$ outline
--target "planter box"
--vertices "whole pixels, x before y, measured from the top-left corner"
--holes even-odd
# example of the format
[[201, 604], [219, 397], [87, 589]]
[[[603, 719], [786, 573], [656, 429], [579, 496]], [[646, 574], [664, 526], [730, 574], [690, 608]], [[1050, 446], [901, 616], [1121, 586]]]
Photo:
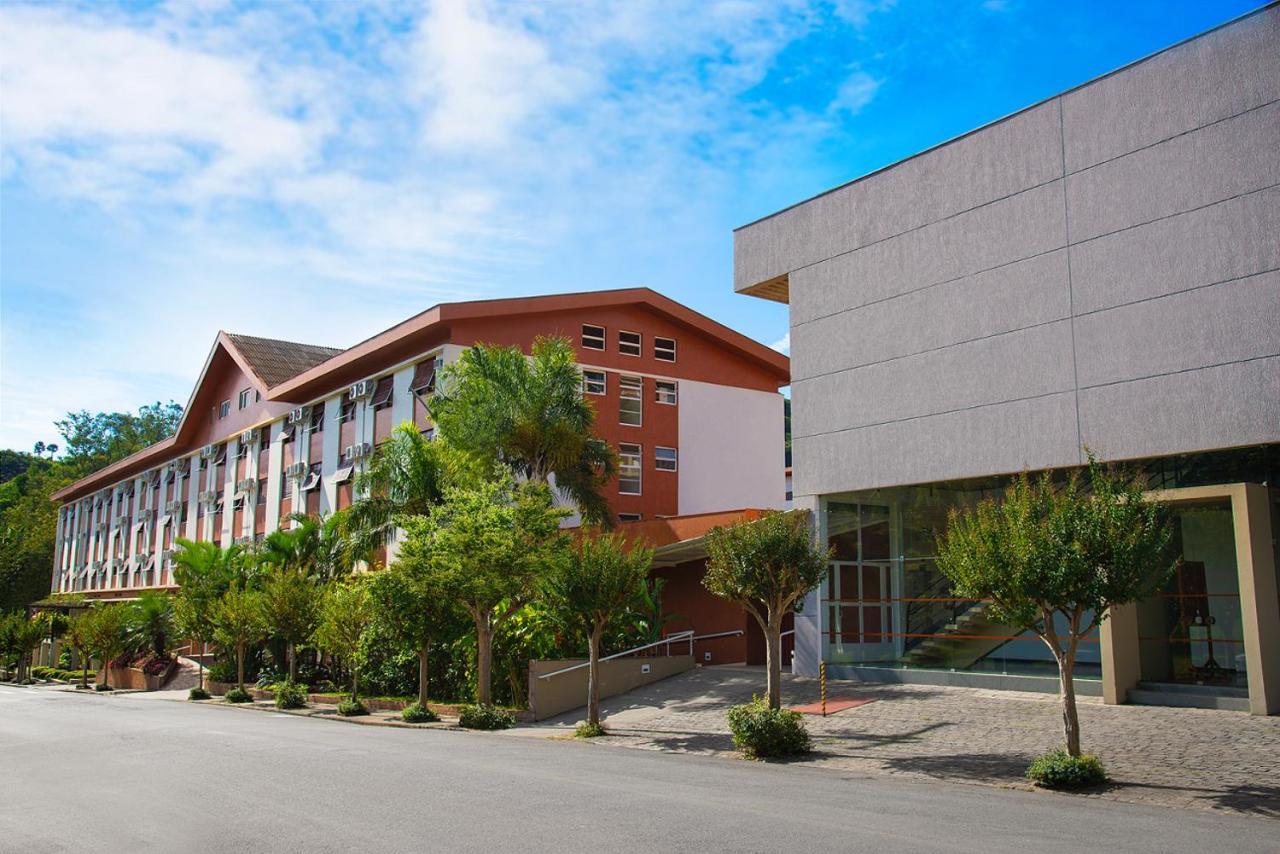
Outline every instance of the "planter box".
[[[416, 701], [361, 698], [361, 702], [371, 711], [382, 711], [399, 712]], [[335, 706], [345, 698], [313, 693], [308, 695], [308, 702], [313, 705], [322, 706]], [[463, 704], [431, 703], [431, 709], [442, 716], [457, 717]], [[269, 701], [274, 699], [274, 693], [262, 689], [247, 685], [246, 689], [256, 701]], [[220, 695], [235, 687], [234, 683], [224, 683], [208, 681], [205, 686], [212, 694]], [[519, 722], [530, 722], [534, 720], [532, 712], [527, 710], [508, 710]]]

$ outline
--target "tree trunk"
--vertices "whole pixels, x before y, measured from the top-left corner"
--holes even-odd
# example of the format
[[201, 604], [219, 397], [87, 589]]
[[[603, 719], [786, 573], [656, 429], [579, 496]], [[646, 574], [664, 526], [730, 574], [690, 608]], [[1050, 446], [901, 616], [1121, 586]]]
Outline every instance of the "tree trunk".
[[199, 673], [199, 678], [198, 686], [201, 691], [204, 691], [205, 679], [205, 674], [203, 662], [203, 654], [198, 661]]
[[352, 665], [352, 678], [350, 699], [352, 703], [356, 703], [358, 694], [358, 665]]
[[764, 631], [766, 647], [767, 687], [768, 702], [770, 709], [779, 709], [781, 702], [781, 643], [782, 609], [771, 607], [769, 612], [767, 624], [762, 627]]
[[418, 652], [419, 668], [419, 684], [418, 701], [420, 706], [425, 710], [428, 706], [428, 698], [429, 674], [428, 667], [429, 643], [424, 643]]
[[237, 685], [240, 690], [244, 691], [244, 658], [245, 648], [243, 644], [236, 645], [237, 667]]
[[1070, 756], [1077, 757], [1081, 755], [1079, 724], [1073, 680], [1074, 661], [1072, 656], [1065, 656], [1059, 661], [1061, 692], [1062, 712], [1066, 749]]
[[76, 649], [79, 666], [81, 671], [81, 685], [87, 688], [87, 673], [89, 662], [84, 655], [83, 651], [79, 648]]
[[491, 704], [492, 635], [487, 611], [483, 616], [477, 616], [475, 620], [477, 649], [477, 702], [486, 705]]
[[598, 727], [600, 720], [599, 696], [600, 692], [600, 663], [599, 658], [601, 638], [603, 627], [600, 623], [594, 627], [589, 640], [588, 700], [587, 709], [587, 724]]
[[296, 657], [296, 648], [294, 643], [291, 641], [287, 643], [286, 649], [288, 660], [288, 679], [290, 683], [295, 683], [297, 670]]

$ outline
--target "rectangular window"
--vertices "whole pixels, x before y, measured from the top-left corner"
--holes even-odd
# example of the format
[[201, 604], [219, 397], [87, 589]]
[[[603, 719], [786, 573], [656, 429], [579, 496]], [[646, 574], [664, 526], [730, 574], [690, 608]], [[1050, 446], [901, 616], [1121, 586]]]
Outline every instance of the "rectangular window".
[[352, 400], [347, 397], [344, 397], [341, 404], [339, 419], [339, 423], [346, 423], [354, 420], [356, 409], [356, 401]]
[[655, 337], [654, 342], [654, 355], [655, 359], [663, 361], [672, 362], [676, 362], [676, 340], [669, 338]]
[[675, 448], [663, 447], [655, 447], [655, 468], [660, 471], [677, 471], [677, 451]]
[[640, 495], [642, 487], [641, 467], [642, 457], [642, 446], [635, 444], [619, 444], [619, 493], [626, 495]]
[[642, 514], [636, 513], [618, 513], [618, 521], [624, 523], [631, 522], [637, 522], [642, 520]]
[[595, 395], [606, 395], [607, 387], [606, 373], [602, 371], [588, 370], [583, 370], [583, 385], [585, 393]]
[[582, 324], [581, 346], [585, 349], [597, 350], [602, 351], [606, 349], [606, 332], [605, 327], [586, 324]]
[[308, 429], [312, 433], [322, 431], [324, 427], [324, 414], [325, 408], [323, 403], [314, 406], [311, 411]]
[[370, 401], [370, 406], [376, 411], [390, 406], [392, 401], [393, 389], [393, 377], [387, 376], [378, 380], [372, 397]]
[[672, 405], [676, 405], [678, 397], [677, 383], [673, 381], [662, 381], [660, 380], [655, 382], [655, 393], [656, 401], [661, 404]]
[[222, 402], [219, 406], [218, 415], [219, 419], [225, 418], [229, 415], [231, 403], [232, 402], [228, 399]]
[[244, 389], [239, 393], [238, 404], [238, 409], [242, 410], [246, 408], [250, 405], [251, 395], [252, 389]]
[[621, 424], [631, 426], [642, 426], [642, 405], [643, 383], [642, 378], [624, 376], [619, 378], [620, 400], [619, 418]]
[[639, 357], [642, 352], [642, 338], [641, 333], [622, 331], [619, 334], [619, 350], [622, 354]]

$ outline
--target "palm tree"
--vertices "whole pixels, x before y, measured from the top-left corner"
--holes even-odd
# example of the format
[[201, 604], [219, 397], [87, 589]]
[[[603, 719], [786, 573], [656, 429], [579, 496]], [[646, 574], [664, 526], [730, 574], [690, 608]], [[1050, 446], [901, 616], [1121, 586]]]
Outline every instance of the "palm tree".
[[267, 535], [258, 554], [262, 562], [286, 571], [296, 572], [326, 581], [349, 575], [359, 555], [354, 541], [350, 535], [351, 522], [348, 511], [344, 510], [318, 518], [299, 513], [290, 517], [297, 523], [294, 528], [278, 530]]
[[134, 604], [130, 622], [131, 641], [130, 646], [138, 652], [147, 651], [155, 658], [168, 658], [175, 632], [173, 601], [169, 594], [152, 591], [142, 591]]
[[[212, 542], [195, 542], [180, 538], [175, 542], [178, 547], [174, 555], [174, 578], [179, 587], [174, 605], [174, 620], [185, 639], [206, 645], [214, 641], [214, 612], [221, 597], [236, 580], [245, 581], [247, 576], [246, 554], [241, 547], [234, 545], [222, 549]], [[197, 659], [200, 670], [199, 689], [204, 690], [204, 655]]]
[[594, 434], [595, 408], [582, 393], [582, 375], [569, 339], [538, 337], [533, 343], [531, 359], [519, 349], [479, 344], [465, 351], [456, 363], [444, 367], [438, 389], [429, 404], [431, 416], [442, 436], [451, 444], [474, 459], [498, 461], [526, 480], [550, 484], [576, 505], [585, 522], [610, 526], [613, 519], [601, 490], [617, 471], [617, 456], [610, 445]]

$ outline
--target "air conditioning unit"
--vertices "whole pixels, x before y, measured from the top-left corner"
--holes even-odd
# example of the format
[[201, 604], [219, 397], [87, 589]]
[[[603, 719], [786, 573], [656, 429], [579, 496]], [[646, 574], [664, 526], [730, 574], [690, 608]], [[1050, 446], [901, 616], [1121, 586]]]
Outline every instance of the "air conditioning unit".
[[213, 490], [208, 490], [206, 491], [202, 491], [199, 495], [199, 500], [207, 506], [212, 505], [217, 501], [217, 492]]
[[171, 562], [174, 555], [174, 551], [170, 549], [166, 549], [161, 552], [161, 559], [163, 563], [167, 564]]
[[123, 564], [123, 559], [116, 557], [118, 558], [112, 558], [109, 563], [109, 569], [113, 570], [117, 570], [121, 568]]
[[368, 379], [357, 382], [350, 387], [348, 395], [351, 400], [361, 400], [371, 398], [374, 393], [376, 382]]
[[373, 450], [372, 444], [366, 442], [349, 445], [344, 451], [344, 458], [348, 461], [355, 461], [370, 456]]
[[173, 500], [166, 503], [165, 508], [166, 515], [178, 515], [182, 512], [183, 502], [180, 500]]
[[308, 411], [308, 407], [298, 407], [291, 410], [287, 417], [287, 424], [296, 424], [304, 422], [307, 417]]
[[257, 488], [257, 480], [252, 478], [247, 478], [238, 481], [236, 489], [238, 493], [251, 493]]
[[305, 475], [309, 469], [309, 464], [305, 461], [299, 461], [289, 465], [286, 469], [286, 476], [294, 478], [299, 478]]
[[201, 458], [211, 458], [215, 455], [216, 449], [216, 445], [212, 444], [208, 444], [202, 447], [201, 454]]
[[96, 561], [91, 561], [89, 567], [91, 572], [96, 572], [100, 571], [103, 567], [102, 561], [94, 560]]
[[258, 429], [254, 428], [246, 431], [240, 435], [240, 441], [241, 445], [250, 445], [258, 443], [260, 437], [260, 433]]
[[237, 545], [248, 545], [252, 540], [252, 538], [248, 536], [239, 536], [234, 539], [234, 543]]

